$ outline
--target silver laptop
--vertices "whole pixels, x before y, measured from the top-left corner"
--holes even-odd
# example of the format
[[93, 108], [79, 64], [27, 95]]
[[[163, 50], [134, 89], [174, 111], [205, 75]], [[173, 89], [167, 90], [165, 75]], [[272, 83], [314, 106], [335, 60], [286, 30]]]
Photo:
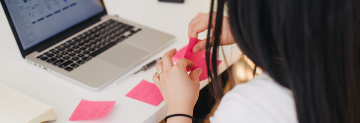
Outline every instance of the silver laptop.
[[28, 62], [50, 72], [65, 78], [73, 82], [92, 90], [99, 90], [131, 69], [175, 40], [175, 37], [166, 33], [114, 16], [108, 15], [102, 0], [0, 0], [18, 45], [22, 55]]

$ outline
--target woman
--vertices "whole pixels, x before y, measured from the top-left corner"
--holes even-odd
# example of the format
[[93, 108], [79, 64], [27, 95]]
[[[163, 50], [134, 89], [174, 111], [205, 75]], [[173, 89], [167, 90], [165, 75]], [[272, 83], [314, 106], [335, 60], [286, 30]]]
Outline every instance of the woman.
[[[200, 41], [192, 51], [206, 50], [207, 63], [208, 67], [208, 73], [211, 80], [210, 85], [215, 98], [222, 101], [209, 122], [224, 123], [238, 122], [251, 123], [341, 123], [360, 123], [360, 45], [360, 0], [226, 0], [228, 8], [228, 18], [223, 16], [225, 0], [218, 0], [217, 7], [218, 13], [198, 14], [191, 22], [189, 28], [189, 37], [197, 38], [197, 34], [208, 29], [208, 39]], [[193, 108], [198, 98], [199, 86], [198, 79], [201, 69], [195, 69], [188, 76], [186, 69], [195, 66], [191, 61], [182, 58], [176, 65], [172, 64], [171, 58], [177, 50], [170, 50], [163, 56], [163, 60], [157, 65], [157, 72], [153, 79], [160, 90], [168, 107], [168, 115], [167, 122], [172, 123], [192, 123], [191, 117]], [[216, 61], [219, 45], [228, 45], [236, 42], [241, 50], [246, 55], [258, 66], [263, 69], [264, 73], [245, 84], [237, 85], [223, 97], [222, 86], [217, 76]], [[213, 10], [214, 0], [212, 0], [211, 12]], [[213, 52], [211, 62], [209, 51]], [[172, 114], [185, 114], [185, 116], [177, 116]], [[214, 32], [211, 38], [209, 32]]]

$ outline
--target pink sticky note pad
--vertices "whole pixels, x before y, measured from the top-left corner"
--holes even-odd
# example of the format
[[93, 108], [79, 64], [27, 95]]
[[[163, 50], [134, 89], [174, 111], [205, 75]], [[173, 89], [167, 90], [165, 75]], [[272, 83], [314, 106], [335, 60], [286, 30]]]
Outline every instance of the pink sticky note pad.
[[127, 94], [126, 95], [126, 96], [143, 102], [156, 106], [160, 104], [163, 100], [162, 94], [161, 93], [157, 86], [155, 84], [145, 81], [147, 80], [142, 80], [140, 83]]
[[100, 118], [106, 116], [112, 108], [116, 101], [91, 101], [83, 100], [83, 98], [71, 116], [69, 120], [72, 121], [84, 120]]
[[[195, 65], [193, 69], [200, 68], [202, 69], [202, 72], [199, 77], [199, 81], [201, 81], [207, 79], [208, 77], [206, 62], [206, 61], [205, 57], [201, 57]], [[217, 66], [220, 66], [218, 65], [222, 62], [221, 60], [217, 60]]]
[[172, 59], [174, 62], [178, 62], [182, 57], [183, 59], [186, 52], [187, 46], [184, 46], [184, 47], [177, 51], [177, 52], [172, 58]]
[[203, 55], [204, 51], [201, 51], [194, 53], [193, 50], [194, 45], [198, 42], [198, 39], [194, 38], [190, 38], [190, 40], [186, 50], [186, 52], [184, 56], [184, 58], [188, 59], [193, 62], [196, 63], [198, 62], [199, 58]]

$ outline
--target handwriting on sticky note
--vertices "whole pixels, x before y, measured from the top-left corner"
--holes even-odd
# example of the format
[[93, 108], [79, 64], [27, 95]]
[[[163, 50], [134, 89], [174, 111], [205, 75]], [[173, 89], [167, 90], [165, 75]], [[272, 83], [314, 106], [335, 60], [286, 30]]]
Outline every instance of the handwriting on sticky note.
[[71, 116], [69, 120], [72, 121], [84, 120], [100, 118], [105, 116], [109, 113], [116, 101], [91, 101], [83, 100], [83, 98]]
[[145, 81], [147, 80], [142, 80], [140, 83], [127, 94], [126, 95], [126, 96], [143, 102], [156, 106], [160, 104], [163, 100], [163, 98], [160, 91], [155, 84]]
[[193, 52], [193, 48], [198, 41], [198, 39], [194, 38], [190, 38], [190, 40], [186, 50], [186, 52], [184, 56], [184, 58], [188, 59], [193, 62], [196, 63], [197, 63], [197, 62], [202, 55], [203, 55], [204, 51], [200, 51], [195, 53]]
[[[201, 57], [198, 61], [193, 68], [193, 69], [200, 68], [202, 69], [202, 72], [199, 77], [199, 81], [201, 81], [207, 79], [208, 77], [206, 62], [206, 61], [205, 57]], [[221, 60], [217, 60], [217, 65], [218, 67], [221, 62]]]

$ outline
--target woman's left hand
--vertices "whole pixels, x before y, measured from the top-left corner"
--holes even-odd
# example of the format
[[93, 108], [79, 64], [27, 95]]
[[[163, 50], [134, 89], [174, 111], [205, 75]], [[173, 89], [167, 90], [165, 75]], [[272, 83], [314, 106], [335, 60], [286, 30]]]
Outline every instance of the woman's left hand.
[[174, 65], [172, 59], [172, 58], [176, 53], [176, 49], [174, 49], [169, 51], [163, 56], [161, 61], [157, 64], [156, 68], [158, 72], [162, 70], [158, 78], [157, 73], [154, 74], [153, 79], [155, 83], [160, 90], [163, 97], [168, 107], [168, 115], [180, 113], [185, 114], [192, 115], [194, 106], [198, 98], [199, 94], [200, 87], [199, 80], [199, 76], [202, 72], [200, 68], [195, 69], [188, 75], [186, 68], [192, 69], [195, 64], [191, 61], [184, 58], [180, 60]]

